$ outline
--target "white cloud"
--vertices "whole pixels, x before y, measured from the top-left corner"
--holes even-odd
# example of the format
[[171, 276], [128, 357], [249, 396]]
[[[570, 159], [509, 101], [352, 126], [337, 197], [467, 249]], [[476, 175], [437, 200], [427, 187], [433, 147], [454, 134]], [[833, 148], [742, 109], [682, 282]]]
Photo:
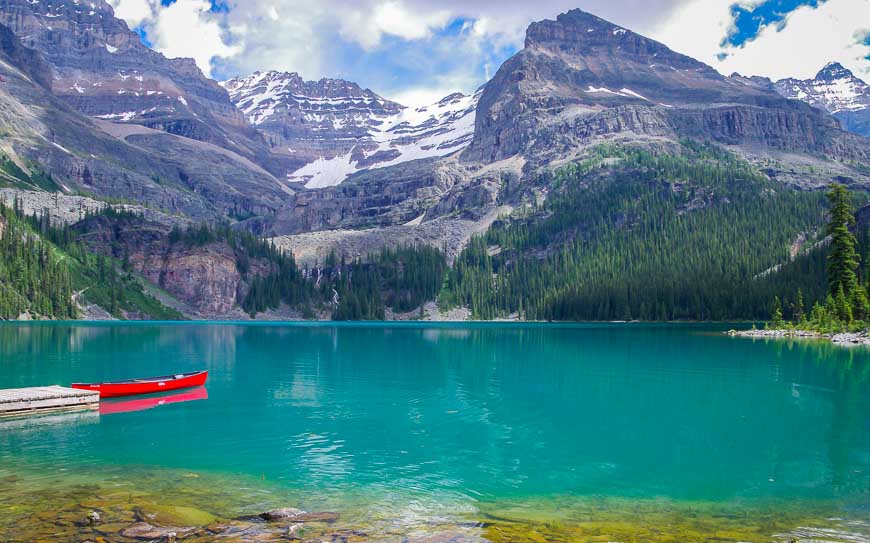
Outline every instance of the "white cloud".
[[223, 30], [217, 18], [210, 11], [211, 6], [209, 0], [177, 0], [176, 2], [160, 10], [148, 30], [148, 35], [155, 49], [169, 57], [189, 57], [194, 59], [199, 67], [208, 76], [212, 75], [211, 60], [216, 57], [232, 57], [240, 51], [239, 47], [226, 44]]
[[154, 14], [154, 7], [149, 0], [109, 0], [109, 4], [113, 7], [116, 16], [126, 21], [131, 28], [137, 27], [143, 22], [152, 18]]
[[338, 41], [335, 35], [335, 23], [330, 0], [272, 0], [267, 2], [255, 0], [235, 0], [230, 3], [226, 19], [229, 35], [228, 42], [240, 48], [234, 56], [218, 63], [222, 68], [221, 72], [225, 75], [245, 74], [258, 70], [296, 71], [308, 78], [318, 78], [329, 74], [326, 58]]
[[[861, 75], [870, 75], [870, 64], [864, 57], [870, 50], [856, 38], [870, 26], [870, 0], [828, 0], [817, 9], [802, 7], [789, 14], [783, 29], [777, 24], [765, 26], [758, 37], [739, 47], [721, 45], [735, 24], [730, 8], [736, 3], [750, 10], [765, 0], [500, 0], [264, 0], [229, 0], [227, 13], [211, 13], [208, 0], [178, 0], [166, 8], [157, 0], [110, 0], [119, 14], [132, 26], [143, 24], [156, 49], [170, 56], [193, 57], [204, 72], [226, 76], [266, 69], [297, 71], [306, 78], [345, 77], [410, 105], [455, 91], [471, 92], [493, 74], [506, 54], [521, 47], [527, 24], [578, 7], [653, 38], [728, 73], [732, 71], [775, 77], [793, 76], [808, 77], [830, 60], [838, 60]], [[461, 20], [461, 31], [442, 32], [445, 27]]]
[[720, 64], [725, 71], [738, 70], [748, 74], [766, 75], [775, 78], [793, 77], [806, 78], [814, 76], [817, 70], [830, 61], [839, 61], [860, 75], [870, 75], [870, 62], [866, 58], [870, 53], [870, 46], [863, 44], [862, 40], [870, 30], [870, 0], [829, 0], [815, 8], [806, 6], [797, 9], [787, 16], [783, 30], [778, 30], [778, 25], [770, 25], [764, 28], [756, 38], [741, 48], [728, 48], [728, 57]]
[[[653, 30], [652, 36], [677, 50], [706, 62], [725, 74], [736, 71], [746, 75], [761, 75], [777, 79], [788, 77], [810, 78], [828, 62], [837, 60], [860, 76], [870, 76], [870, 62], [865, 58], [870, 52], [870, 47], [862, 43], [862, 38], [870, 29], [870, 0], [829, 0], [815, 8], [803, 6], [789, 13], [783, 22], [764, 26], [756, 37], [740, 46], [721, 46], [722, 39], [727, 36], [733, 22], [728, 8], [734, 0], [692, 0], [676, 10], [671, 17]], [[726, 55], [723, 61], [718, 58], [722, 52]]]
[[364, 48], [369, 50], [378, 46], [383, 36], [387, 34], [407, 40], [419, 40], [430, 36], [431, 32], [444, 27], [452, 17], [448, 10], [437, 10], [432, 12], [409, 10], [405, 3], [397, 0], [388, 0], [358, 9], [347, 10], [341, 17], [341, 35], [357, 42]]
[[[525, 0], [503, 0], [499, 3], [483, 0], [229, 0], [227, 13], [216, 14], [208, 11], [207, 0], [179, 0], [167, 7], [158, 0], [108, 0], [131, 27], [142, 26], [156, 49], [169, 56], [193, 57], [204, 72], [210, 74], [214, 65], [221, 76], [267, 69], [297, 71], [307, 78], [327, 76], [359, 76], [366, 66], [366, 59], [352, 57], [354, 45], [362, 48], [363, 55], [373, 53], [389, 55], [398, 65], [406, 62], [400, 56], [406, 54], [434, 79], [426, 82], [427, 88], [441, 88], [450, 82], [463, 83], [463, 91], [471, 91], [495, 70], [502, 58], [493, 58], [493, 51], [521, 48], [525, 28], [531, 20], [549, 17], [576, 6], [578, 0], [542, 0], [532, 3]], [[615, 18], [621, 24], [653, 19], [677, 0], [580, 0], [580, 7]], [[402, 48], [384, 51], [384, 36], [427, 45], [432, 55], [417, 55]], [[379, 78], [359, 82], [382, 90], [418, 88], [417, 81], [398, 82], [385, 79], [381, 73]], [[445, 26], [461, 18], [468, 24], [459, 37], [438, 34]]]

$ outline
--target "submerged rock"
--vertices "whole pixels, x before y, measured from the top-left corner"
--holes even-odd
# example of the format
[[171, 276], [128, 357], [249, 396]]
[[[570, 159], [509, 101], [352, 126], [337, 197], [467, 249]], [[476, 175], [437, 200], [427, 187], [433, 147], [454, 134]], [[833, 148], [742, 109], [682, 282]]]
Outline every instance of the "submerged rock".
[[306, 512], [301, 509], [289, 508], [280, 508], [265, 512], [260, 514], [259, 517], [267, 521], [272, 522], [282, 520], [289, 520], [300, 523], [311, 522], [336, 522], [339, 518], [339, 514], [334, 512]]
[[95, 511], [91, 511], [86, 518], [87, 524], [91, 526], [95, 526], [101, 522], [101, 518], [99, 513]]
[[306, 513], [299, 509], [286, 507], [288, 508], [280, 508], [261, 513], [259, 516], [263, 519], [269, 521], [273, 521], [291, 518], [293, 518]]
[[145, 522], [138, 522], [120, 531], [122, 536], [137, 539], [149, 541], [157, 540], [168, 541], [175, 541], [179, 533], [184, 533], [192, 531], [192, 529], [186, 529], [170, 527], [162, 527], [154, 526]]
[[213, 515], [205, 511], [191, 507], [166, 504], [149, 504], [138, 511], [141, 520], [164, 526], [201, 526], [209, 524], [217, 520]]

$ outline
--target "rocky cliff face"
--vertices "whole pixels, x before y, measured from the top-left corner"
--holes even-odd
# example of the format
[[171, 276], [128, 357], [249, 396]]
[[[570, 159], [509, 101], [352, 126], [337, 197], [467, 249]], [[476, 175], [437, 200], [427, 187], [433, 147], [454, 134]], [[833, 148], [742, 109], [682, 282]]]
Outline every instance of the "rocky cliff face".
[[304, 81], [298, 74], [269, 71], [223, 82], [236, 105], [268, 139], [274, 153], [283, 154], [298, 162], [298, 167], [289, 172], [288, 180], [312, 189], [337, 185], [356, 172], [399, 164], [413, 160], [447, 155], [466, 147], [472, 136], [477, 96], [454, 94], [426, 107], [412, 109], [390, 101], [354, 83], [335, 79]]
[[198, 140], [210, 142], [249, 156], [257, 155], [258, 135], [246, 123], [243, 115], [233, 105], [224, 89], [203, 75], [191, 59], [168, 59], [142, 44], [138, 35], [128, 29], [125, 23], [115, 17], [112, 8], [103, 0], [82, 1], [62, 0], [0, 0], [0, 23], [7, 25], [26, 46], [41, 52], [55, 69], [51, 87], [53, 93], [86, 115], [121, 122], [132, 122]]
[[199, 247], [171, 246], [164, 254], [135, 255], [135, 259], [131, 258], [135, 269], [148, 279], [191, 307], [200, 315], [208, 317], [218, 317], [232, 314], [238, 307], [242, 300], [247, 287], [243, 282], [236, 265], [236, 260], [232, 249], [225, 244], [216, 243]]
[[179, 170], [166, 162], [101, 131], [91, 120], [78, 114], [49, 92], [52, 68], [38, 52], [23, 46], [11, 30], [0, 24], [0, 125], [3, 131], [0, 149], [26, 170], [38, 166], [66, 191], [77, 189], [118, 197], [133, 198], [169, 209], [184, 210], [194, 216], [204, 216], [206, 205], [196, 196], [171, 182], [178, 179]]
[[865, 136], [870, 136], [870, 86], [847, 69], [837, 62], [831, 62], [821, 69], [813, 79], [801, 80], [790, 78], [777, 81], [773, 85], [776, 91], [786, 97], [803, 101], [830, 113], [840, 121], [845, 129]]
[[[785, 100], [770, 89], [722, 76], [711, 67], [673, 51], [659, 43], [575, 9], [552, 20], [530, 25], [524, 49], [506, 62], [486, 86], [478, 108], [474, 141], [463, 157], [472, 161], [495, 161], [519, 154], [540, 163], [539, 157], [529, 150], [557, 147], [574, 148], [595, 138], [625, 134], [636, 136], [709, 139], [728, 145], [760, 146], [783, 151], [808, 152], [848, 160], [867, 156], [867, 146], [840, 132], [832, 119], [798, 102]], [[554, 158], [549, 151], [546, 160]]]
[[17, 67], [36, 84], [50, 91], [53, 80], [52, 67], [38, 52], [23, 45], [20, 40], [9, 27], [0, 24], [0, 50], [11, 66]]
[[[0, 49], [6, 64], [0, 65], [0, 121], [7, 137], [0, 146], [21, 163], [39, 164], [66, 192], [80, 191], [141, 202], [201, 219], [227, 218], [236, 214], [273, 213], [290, 190], [260, 164], [270, 165], [269, 160], [258, 162], [255, 150], [220, 146], [221, 139], [186, 132], [170, 133], [153, 117], [133, 116], [128, 120], [111, 117], [129, 98], [142, 105], [151, 100], [166, 101], [170, 95], [161, 90], [145, 90], [149, 74], [172, 82], [174, 107], [186, 101], [202, 130], [224, 134], [224, 127], [236, 122], [248, 126], [240, 112], [236, 111], [224, 89], [206, 78], [188, 61], [169, 61], [142, 45], [137, 37], [112, 15], [106, 2], [80, 3], [72, 0], [37, 2], [0, 0], [0, 19], [13, 26], [0, 25]], [[93, 84], [86, 90], [65, 86], [71, 73]], [[182, 127], [187, 122], [173, 109], [171, 126]], [[254, 139], [262, 137], [251, 128], [246, 128]], [[106, 48], [106, 44], [117, 43], [115, 53]], [[226, 109], [225, 121], [215, 116]], [[94, 115], [88, 119], [75, 110]], [[233, 141], [247, 141], [241, 136]]]
[[[153, 284], [163, 289], [182, 304], [177, 308], [190, 316], [200, 318], [217, 318], [238, 317], [242, 315], [239, 306], [248, 290], [248, 282], [237, 266], [238, 259], [235, 250], [223, 241], [201, 245], [189, 245], [182, 242], [171, 243], [169, 237], [170, 228], [166, 225], [142, 219], [127, 220], [120, 223], [99, 216], [77, 223], [75, 227], [82, 241], [93, 251], [120, 259], [128, 259], [132, 269]], [[248, 262], [247, 277], [267, 274], [270, 268], [267, 262], [255, 258]]]

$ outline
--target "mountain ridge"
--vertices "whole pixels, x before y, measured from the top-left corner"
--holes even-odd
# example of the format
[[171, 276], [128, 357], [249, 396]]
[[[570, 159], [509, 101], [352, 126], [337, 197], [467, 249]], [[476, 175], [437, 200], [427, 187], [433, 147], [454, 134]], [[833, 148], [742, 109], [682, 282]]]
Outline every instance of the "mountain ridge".
[[364, 170], [383, 167], [422, 158], [446, 155], [461, 149], [470, 138], [477, 95], [467, 96], [456, 92], [428, 106], [410, 108], [384, 98], [369, 89], [363, 89], [355, 83], [340, 79], [324, 78], [317, 81], [306, 81], [296, 73], [269, 71], [231, 79], [221, 84], [229, 90], [233, 102], [269, 140], [275, 152], [286, 153], [303, 161], [303, 165], [287, 173], [288, 180], [312, 188], [322, 188], [339, 184], [352, 174]]
[[[661, 173], [643, 193], [646, 198], [679, 198], [677, 213], [704, 213], [708, 208], [729, 217], [729, 198], [717, 198], [716, 191], [753, 201], [771, 190], [788, 193], [819, 189], [836, 180], [861, 190], [870, 187], [870, 142], [843, 130], [836, 119], [817, 107], [781, 96], [771, 83], [758, 78], [725, 77], [709, 66], [632, 31], [577, 9], [529, 26], [524, 47], [503, 64], [492, 79], [472, 95], [451, 94], [429, 106], [408, 109], [352, 82], [328, 78], [306, 82], [298, 73], [266, 71], [218, 83], [205, 78], [190, 59], [168, 59], [146, 48], [102, 0], [93, 12], [74, 0], [30, 3], [25, 0], [0, 0], [0, 19], [13, 25], [0, 39], [4, 51], [0, 65], [0, 116], [11, 136], [0, 144], [14, 190], [58, 187], [65, 192], [143, 204], [163, 210], [138, 232], [131, 218], [122, 223], [110, 218], [79, 225], [79, 235], [107, 242], [90, 245], [113, 258], [134, 253], [137, 273], [179, 296], [196, 314], [237, 315], [254, 283], [237, 281], [247, 273], [245, 258], [231, 259], [225, 244], [192, 245], [181, 251], [156, 251], [172, 245], [168, 216], [219, 224], [223, 236], [242, 229], [313, 257], [305, 263], [317, 269], [325, 260], [362, 259], [386, 247], [423, 244], [443, 249], [449, 264], [475, 236], [525, 218], [533, 222], [549, 220], [536, 210], [567, 189], [553, 180], [555, 170], [574, 168], [564, 179], [576, 184], [575, 202], [583, 202], [583, 189], [593, 180], [597, 188], [589, 197], [606, 200], [608, 183], [650, 174], [643, 169], [652, 161]], [[711, 182], [701, 185], [679, 177], [668, 164], [693, 172], [686, 162], [725, 164], [735, 176], [754, 179], [749, 195], [740, 193], [739, 179], [719, 179], [711, 169], [702, 169]], [[262, 268], [255, 308], [274, 307], [279, 271]], [[632, 217], [617, 214], [602, 232], [631, 230]], [[548, 256], [533, 246], [522, 246], [524, 263]], [[551, 230], [556, 246], [577, 233]], [[837, 81], [838, 71], [831, 66], [829, 78]], [[604, 171], [615, 160], [621, 168]]]

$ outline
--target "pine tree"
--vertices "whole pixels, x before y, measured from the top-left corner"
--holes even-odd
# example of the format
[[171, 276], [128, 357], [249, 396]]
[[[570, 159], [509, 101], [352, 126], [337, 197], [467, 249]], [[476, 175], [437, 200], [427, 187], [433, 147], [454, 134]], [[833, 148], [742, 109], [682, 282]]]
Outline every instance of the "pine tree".
[[801, 323], [805, 322], [806, 319], [802, 289], [798, 288], [796, 298], [795, 309], [793, 317], [796, 322]]
[[831, 238], [831, 249], [828, 259], [828, 271], [829, 293], [836, 297], [841, 288], [847, 297], [858, 284], [856, 272], [859, 264], [859, 257], [856, 251], [856, 238], [849, 228], [855, 224], [853, 212], [851, 195], [842, 184], [832, 184], [827, 196], [830, 206], [830, 219], [825, 231]]
[[817, 301], [813, 306], [810, 315], [810, 321], [814, 326], [819, 327], [823, 325], [826, 322], [827, 318], [826, 312], [823, 306]]
[[842, 284], [840, 284], [837, 289], [837, 293], [834, 299], [836, 314], [839, 320], [844, 323], [851, 323], [853, 319], [852, 309], [847, 298]]
[[866, 290], [863, 286], [859, 285], [854, 288], [850, 296], [849, 302], [854, 320], [864, 321], [870, 313], [870, 302], [868, 302], [868, 298]]
[[771, 327], [776, 328], [781, 328], [784, 322], [781, 303], [779, 297], [775, 295], [774, 299], [772, 312]]

